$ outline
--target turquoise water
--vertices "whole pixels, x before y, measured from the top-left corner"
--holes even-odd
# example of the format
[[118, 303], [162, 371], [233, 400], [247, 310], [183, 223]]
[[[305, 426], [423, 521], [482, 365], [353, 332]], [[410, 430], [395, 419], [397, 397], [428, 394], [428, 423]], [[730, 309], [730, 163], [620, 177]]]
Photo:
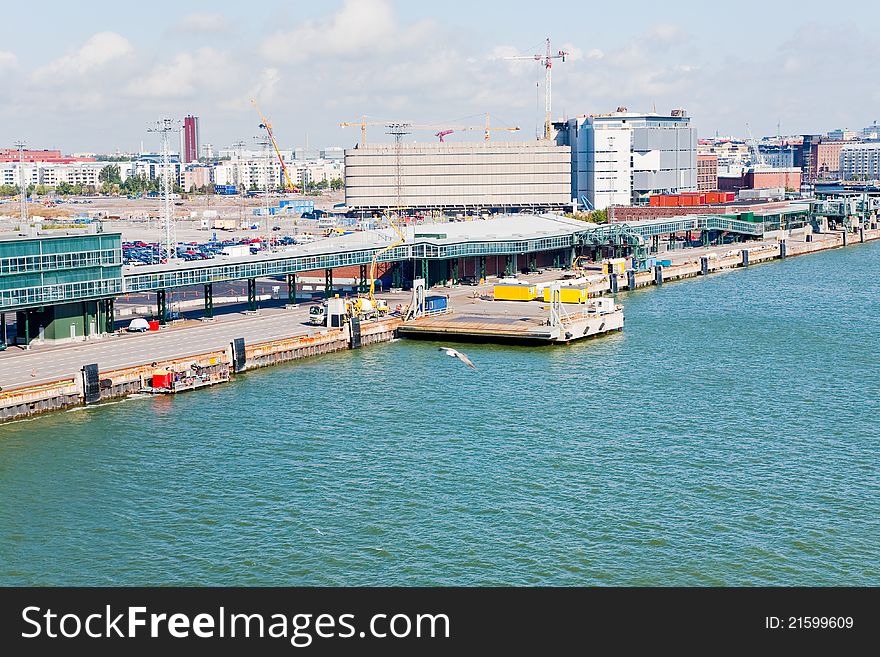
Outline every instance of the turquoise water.
[[809, 256], [623, 295], [628, 324], [622, 334], [557, 349], [464, 345], [479, 369], [476, 373], [437, 352], [434, 344], [402, 341], [253, 372], [225, 386], [173, 398], [138, 399], [0, 426], [0, 584], [475, 585], [627, 585], [880, 584], [880, 353], [880, 243]]

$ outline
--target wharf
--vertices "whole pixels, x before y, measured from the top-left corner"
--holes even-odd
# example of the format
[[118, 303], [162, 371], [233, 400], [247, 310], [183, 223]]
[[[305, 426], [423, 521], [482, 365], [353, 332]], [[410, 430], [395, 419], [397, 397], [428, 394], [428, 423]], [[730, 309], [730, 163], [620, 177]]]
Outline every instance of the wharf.
[[401, 337], [428, 339], [449, 339], [458, 341], [505, 342], [536, 344], [554, 344], [567, 343], [587, 337], [594, 337], [623, 329], [623, 307], [617, 306], [614, 312], [600, 315], [589, 313], [571, 314], [561, 326], [553, 326], [547, 319], [531, 316], [516, 317], [497, 315], [474, 315], [450, 313], [416, 319], [401, 325], [398, 330]]

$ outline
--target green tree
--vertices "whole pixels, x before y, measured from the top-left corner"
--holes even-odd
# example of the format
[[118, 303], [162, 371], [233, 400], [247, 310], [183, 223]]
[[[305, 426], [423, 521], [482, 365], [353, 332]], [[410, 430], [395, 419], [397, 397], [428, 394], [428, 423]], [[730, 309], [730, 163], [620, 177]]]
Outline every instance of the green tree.
[[340, 190], [344, 188], [344, 182], [342, 178], [335, 178], [330, 181], [330, 186], [332, 190]]
[[122, 182], [120, 172], [120, 167], [117, 165], [107, 165], [100, 170], [98, 178], [100, 182], [111, 184], [121, 184]]
[[74, 193], [74, 187], [69, 183], [65, 181], [61, 181], [56, 187], [56, 193], [63, 196], [69, 195]]
[[597, 210], [586, 212], [582, 212], [566, 213], [565, 216], [571, 218], [592, 223], [601, 224], [608, 223], [609, 220], [607, 208], [602, 210]]

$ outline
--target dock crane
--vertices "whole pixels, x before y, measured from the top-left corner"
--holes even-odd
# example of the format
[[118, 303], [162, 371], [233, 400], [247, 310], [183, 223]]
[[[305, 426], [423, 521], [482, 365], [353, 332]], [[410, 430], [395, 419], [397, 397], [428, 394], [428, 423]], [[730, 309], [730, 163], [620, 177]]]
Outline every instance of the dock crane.
[[546, 50], [545, 54], [514, 56], [505, 57], [504, 59], [511, 60], [534, 60], [539, 62], [545, 69], [545, 116], [544, 139], [549, 140], [551, 137], [551, 103], [552, 65], [553, 59], [560, 59], [564, 63], [565, 57], [571, 53], [560, 50], [554, 54], [551, 49], [551, 42], [549, 36], [546, 40]]
[[261, 123], [259, 127], [266, 130], [268, 136], [273, 146], [285, 177], [286, 189], [290, 191], [297, 191], [291, 180], [290, 176], [272, 131], [272, 125], [266, 118], [261, 111], [255, 99], [251, 99], [251, 103], [258, 113], [261, 119]]

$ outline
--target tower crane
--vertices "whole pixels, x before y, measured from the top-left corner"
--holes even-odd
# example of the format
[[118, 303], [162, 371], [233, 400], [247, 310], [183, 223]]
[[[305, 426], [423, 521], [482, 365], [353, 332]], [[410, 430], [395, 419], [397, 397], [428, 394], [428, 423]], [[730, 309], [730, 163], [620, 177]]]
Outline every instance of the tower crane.
[[554, 54], [551, 49], [551, 41], [549, 37], [546, 40], [546, 50], [545, 54], [514, 56], [505, 57], [504, 59], [513, 60], [535, 60], [545, 67], [545, 115], [544, 138], [548, 140], [551, 138], [551, 123], [552, 67], [553, 59], [560, 59], [564, 63], [565, 57], [571, 53], [560, 50]]
[[521, 130], [518, 126], [514, 127], [491, 127], [490, 122], [490, 117], [489, 113], [486, 113], [485, 127], [476, 127], [472, 126], [462, 127], [454, 127], [442, 130], [434, 134], [440, 139], [440, 142], [444, 142], [446, 136], [455, 132], [480, 130], [484, 131], [484, 141], [490, 141], [491, 137], [491, 131], [517, 131]]
[[286, 189], [290, 191], [296, 191], [296, 187], [292, 183], [290, 176], [272, 131], [272, 125], [260, 110], [255, 99], [251, 99], [251, 102], [260, 116], [262, 122], [259, 127], [266, 130], [269, 139], [273, 146], [285, 177]]
[[362, 120], [359, 122], [347, 122], [339, 123], [340, 127], [360, 127], [361, 132], [360, 145], [362, 147], [366, 145], [366, 126], [385, 126], [387, 122], [366, 122], [366, 116], [362, 116]]

